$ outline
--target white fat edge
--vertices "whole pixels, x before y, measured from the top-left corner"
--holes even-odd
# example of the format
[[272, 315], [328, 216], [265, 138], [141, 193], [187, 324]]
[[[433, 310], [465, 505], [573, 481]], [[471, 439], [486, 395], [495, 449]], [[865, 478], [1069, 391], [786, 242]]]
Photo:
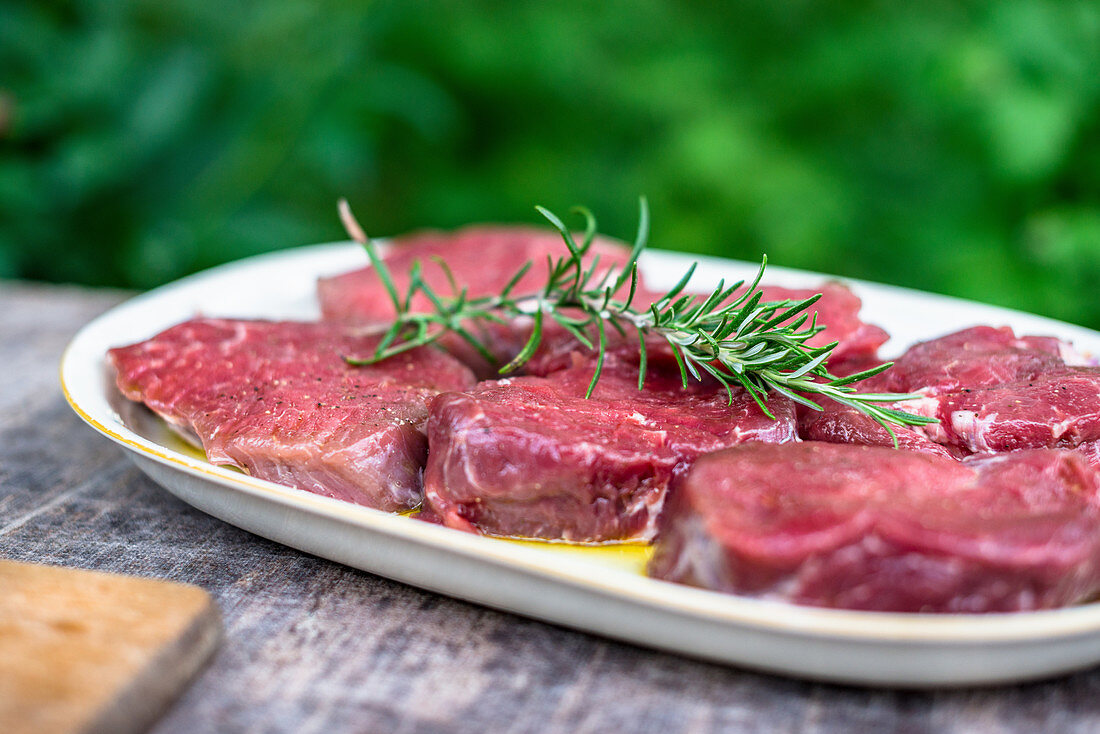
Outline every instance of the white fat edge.
[[669, 574], [673, 579], [694, 578], [705, 588], [717, 589], [725, 587], [727, 579], [730, 575], [724, 548], [710, 536], [701, 517], [694, 514], [682, 521], [677, 531], [684, 539], [682, 547]]
[[[456, 455], [460, 457], [461, 471], [468, 485], [479, 491], [484, 491], [483, 483], [479, 481], [480, 475], [477, 468], [472, 461], [467, 445], [466, 433], [460, 431], [453, 434], [446, 450], [447, 455], [441, 464], [444, 469], [444, 486], [458, 486], [449, 479], [449, 469], [452, 464], [451, 458]], [[481, 501], [479, 496], [472, 500], [476, 503]]]
[[[898, 402], [892, 406], [898, 408], [914, 415], [931, 418], [938, 418], [940, 403], [940, 398], [926, 395], [910, 400]], [[942, 424], [938, 422], [929, 424], [911, 426], [912, 429], [922, 433], [932, 441], [941, 444], [948, 444], [948, 436], [946, 430]], [[923, 391], [919, 391], [915, 394], [923, 395]]]
[[[979, 418], [975, 411], [965, 410], [960, 410], [951, 412], [950, 419], [952, 427], [962, 439], [967, 448], [978, 453], [998, 451], [988, 443], [987, 439], [990, 426], [998, 419], [999, 414], [993, 413], [984, 418]], [[1052, 440], [1056, 442], [1072, 428], [1076, 422], [1075, 418], [1071, 417], [1046, 426], [1051, 432]]]
[[[623, 417], [623, 422], [630, 423], [646, 428], [655, 428], [656, 424], [645, 415], [637, 411], [633, 411], [630, 415]], [[657, 432], [664, 434], [664, 430], [658, 430]]]
[[656, 522], [664, 506], [668, 493], [667, 488], [663, 491], [653, 491], [638, 493], [626, 507], [626, 516], [631, 517], [637, 514], [644, 514], [647, 518], [645, 532], [637, 539], [645, 541], [652, 541], [656, 536], [657, 529]]
[[987, 442], [988, 429], [998, 418], [998, 413], [993, 413], [984, 418], [979, 418], [975, 411], [965, 410], [952, 411], [949, 417], [951, 426], [969, 450], [979, 453], [996, 451]]
[[1052, 437], [1056, 442], [1071, 429], [1077, 421], [1077, 417], [1070, 417], [1061, 421], [1048, 425], [1052, 433]]
[[[450, 438], [444, 451], [446, 455], [440, 464], [443, 468], [444, 473], [443, 482], [445, 486], [458, 486], [449, 479], [452, 456], [458, 456], [461, 464], [461, 471], [468, 484], [476, 488], [480, 491], [484, 491], [483, 483], [479, 480], [480, 474], [471, 459], [467, 438], [469, 431], [451, 431]], [[471, 418], [470, 422], [474, 424], [480, 424], [486, 416], [480, 408], [476, 415]], [[480, 502], [480, 498], [476, 498], [474, 502]], [[477, 427], [472, 430], [479, 430]]]

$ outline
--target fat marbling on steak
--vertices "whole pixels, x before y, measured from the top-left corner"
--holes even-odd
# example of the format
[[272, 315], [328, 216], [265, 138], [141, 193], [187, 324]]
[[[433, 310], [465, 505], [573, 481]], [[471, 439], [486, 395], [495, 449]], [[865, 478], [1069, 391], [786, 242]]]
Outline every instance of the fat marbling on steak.
[[703, 456], [674, 486], [649, 574], [658, 578], [713, 589], [818, 606], [880, 611], [981, 613], [1052, 608], [1088, 599], [1100, 588], [1100, 514], [1098, 478], [1076, 452], [1043, 449], [972, 458], [961, 461], [879, 447], [804, 442], [779, 445], [749, 444]]
[[146, 341], [109, 351], [109, 357], [117, 371], [117, 384], [126, 397], [143, 403], [171, 423], [197, 434], [211, 463], [239, 466], [257, 477], [389, 511], [410, 509], [421, 503], [421, 475], [428, 444], [423, 429], [429, 399], [441, 391], [468, 389], [475, 381], [469, 370], [447, 355], [429, 348], [419, 348], [372, 366], [349, 366], [343, 357], [369, 357], [378, 337], [359, 335], [343, 327], [326, 324], [198, 318], [173, 327]]
[[676, 367], [658, 358], [649, 367], [644, 391], [637, 390], [638, 370], [632, 358], [611, 352], [592, 398], [583, 398], [593, 370], [591, 363], [556, 372], [546, 377], [520, 377], [482, 383], [472, 390], [442, 394], [433, 400], [428, 425], [430, 450], [425, 479], [425, 506], [448, 526], [495, 535], [593, 542], [652, 538], [670, 479], [703, 453], [747, 441], [794, 441], [794, 402], [772, 395], [768, 404], [777, 420], [767, 417], [741, 388], [735, 389], [732, 406], [725, 390], [714, 383], [692, 383], [684, 390]]

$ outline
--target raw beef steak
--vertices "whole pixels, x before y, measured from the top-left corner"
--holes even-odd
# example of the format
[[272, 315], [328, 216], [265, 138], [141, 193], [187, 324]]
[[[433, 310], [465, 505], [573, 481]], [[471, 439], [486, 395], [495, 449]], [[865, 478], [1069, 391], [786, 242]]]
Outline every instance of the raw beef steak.
[[889, 392], [920, 392], [926, 395], [935, 395], [1029, 379], [1066, 366], [1065, 356], [1075, 354], [1071, 346], [1052, 337], [1017, 337], [1009, 327], [977, 326], [914, 345], [895, 361], [894, 366], [876, 379], [876, 389]]
[[[799, 435], [802, 440], [873, 446], [894, 447], [895, 436], [899, 449], [936, 455], [946, 458], [953, 458], [954, 454], [948, 448], [933, 441], [923, 432], [902, 426], [892, 425], [894, 436], [884, 427], [866, 414], [828, 400], [818, 399], [818, 403], [824, 408], [820, 412], [799, 407]], [[898, 403], [896, 407], [906, 409], [906, 403]]]
[[1035, 450], [957, 461], [885, 448], [804, 442], [780, 445], [750, 444], [703, 456], [673, 487], [650, 573], [657, 578], [709, 588], [819, 606], [881, 611], [981, 613], [1049, 608], [1086, 600], [1100, 588], [1100, 510], [1097, 477], [1074, 451]]
[[[512, 291], [517, 295], [535, 291], [546, 283], [548, 256], [558, 259], [569, 252], [557, 231], [518, 226], [476, 225], [452, 232], [423, 232], [392, 240], [381, 254], [391, 273], [398, 292], [403, 295], [408, 287], [410, 267], [419, 261], [424, 279], [439, 295], [453, 296], [452, 287], [440, 260], [445, 261], [459, 289], [465, 288], [471, 298], [498, 294], [518, 270], [529, 261], [533, 265]], [[376, 272], [370, 266], [319, 281], [318, 290], [323, 316], [327, 320], [358, 324], [369, 324], [391, 321], [395, 314], [391, 300]], [[623, 243], [598, 237], [593, 243], [585, 260], [588, 266], [599, 256], [601, 271], [624, 264], [630, 251]], [[422, 294], [413, 299], [412, 309], [416, 311], [432, 311], [431, 302]]]
[[149, 340], [110, 351], [109, 356], [118, 373], [117, 384], [126, 397], [145, 404], [168, 421], [198, 435], [211, 463], [239, 466], [257, 477], [389, 511], [414, 508], [421, 500], [420, 474], [426, 458], [427, 442], [423, 430], [429, 400], [440, 391], [462, 390], [475, 384], [471, 372], [452, 358], [433, 349], [416, 349], [374, 366], [348, 366], [343, 357], [370, 355], [378, 338], [358, 335], [342, 327], [309, 323], [195, 319], [171, 328]]
[[[859, 385], [867, 392], [906, 392], [920, 394], [923, 398], [896, 404], [900, 409], [937, 419], [939, 423], [910, 430], [897, 430], [902, 448], [935, 451], [914, 434], [921, 434], [956, 455], [1028, 448], [1072, 447], [1081, 442], [1100, 438], [1100, 369], [1069, 366], [1085, 362], [1070, 345], [1052, 337], [1017, 337], [1008, 327], [978, 326], [915, 345], [902, 355], [889, 370]], [[800, 433], [804, 439], [873, 445], [893, 445], [887, 433], [870, 419], [850, 410], [828, 406], [824, 413], [801, 415]]]
[[776, 301], [783, 300], [800, 301], [818, 293], [822, 296], [807, 312], [816, 314], [817, 324], [826, 328], [807, 342], [810, 347], [824, 346], [834, 341], [838, 343], [830, 356], [830, 364], [852, 359], [859, 360], [876, 355], [878, 348], [889, 339], [889, 334], [879, 327], [863, 322], [860, 317], [861, 299], [845, 286], [835, 282], [827, 282], [813, 288], [793, 289], [767, 285], [761, 287], [764, 301]]
[[766, 417], [745, 392], [736, 389], [732, 407], [725, 390], [716, 385], [693, 383], [683, 390], [676, 368], [658, 360], [648, 370], [645, 391], [637, 390], [637, 366], [611, 355], [592, 399], [583, 397], [592, 373], [591, 364], [557, 372], [547, 378], [524, 377], [480, 383], [474, 390], [442, 394], [432, 402], [428, 428], [430, 452], [425, 478], [425, 504], [448, 526], [496, 535], [592, 542], [652, 538], [670, 479], [700, 454], [747, 441], [791, 441], [795, 436], [793, 403], [776, 395], [768, 403], [777, 420]]
[[[547, 257], [556, 259], [569, 253], [557, 231], [515, 226], [481, 225], [464, 228], [453, 233], [423, 232], [396, 239], [384, 250], [383, 256], [398, 292], [404, 295], [410, 280], [410, 269], [417, 261], [422, 269], [422, 277], [435, 292], [442, 296], [456, 295], [441, 261], [445, 261], [459, 289], [465, 288], [469, 298], [497, 295], [526, 262], [533, 265], [513, 289], [514, 296], [533, 293], [545, 285], [548, 270]], [[367, 267], [318, 281], [318, 293], [324, 320], [350, 324], [378, 324], [391, 322], [395, 313], [390, 297], [374, 269]], [[466, 325], [494, 356], [496, 363], [489, 363], [463, 339], [453, 334], [445, 335], [438, 343], [484, 377], [496, 377], [498, 369], [520, 351], [530, 332], [532, 320], [525, 318], [510, 324], [485, 323]], [[598, 274], [622, 266], [629, 256], [629, 248], [613, 239], [596, 238], [584, 260], [589, 267], [599, 258]], [[420, 294], [413, 299], [412, 310], [433, 311], [430, 299]]]
[[925, 432], [936, 441], [961, 447], [975, 453], [1009, 451], [1026, 448], [1058, 447], [1071, 448], [1085, 442], [1100, 439], [1100, 368], [1064, 368], [1048, 374], [978, 389], [965, 389], [914, 402], [913, 411], [939, 418], [940, 423], [924, 427]]

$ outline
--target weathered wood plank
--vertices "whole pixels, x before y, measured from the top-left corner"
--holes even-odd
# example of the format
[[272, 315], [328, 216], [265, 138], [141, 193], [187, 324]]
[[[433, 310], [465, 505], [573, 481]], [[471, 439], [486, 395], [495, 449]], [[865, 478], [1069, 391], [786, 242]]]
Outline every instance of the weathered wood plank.
[[[198, 584], [215, 596], [223, 614], [227, 634], [218, 657], [155, 729], [156, 734], [183, 734], [195, 731], [252, 732], [384, 731], [389, 732], [786, 732], [1090, 732], [1100, 730], [1100, 669], [1041, 684], [974, 691], [922, 692], [875, 691], [807, 683], [716, 666], [609, 641], [448, 599], [309, 556], [248, 534], [195, 511], [150, 483], [113, 445], [91, 432], [66, 407], [53, 382], [62, 347], [74, 330], [119, 297], [69, 289], [0, 287], [0, 313], [30, 315], [47, 310], [32, 330], [7, 318], [0, 322], [0, 356], [18, 368], [0, 388], [0, 406], [27, 406], [0, 410], [0, 529], [0, 556], [151, 576]], [[28, 384], [43, 392], [28, 403], [19, 401]]]
[[209, 594], [197, 587], [158, 580], [46, 565], [18, 563], [0, 559], [0, 684], [0, 730], [12, 734], [141, 734], [157, 719], [211, 655], [220, 637], [220, 616]]

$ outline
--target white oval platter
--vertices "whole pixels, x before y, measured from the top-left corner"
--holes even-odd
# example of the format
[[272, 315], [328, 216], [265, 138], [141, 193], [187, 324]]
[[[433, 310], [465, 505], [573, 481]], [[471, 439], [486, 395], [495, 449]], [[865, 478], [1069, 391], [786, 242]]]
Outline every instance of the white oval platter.
[[[69, 403], [85, 422], [121, 446], [154, 481], [196, 508], [253, 533], [318, 556], [450, 596], [620, 640], [718, 662], [813, 679], [878, 686], [931, 687], [1007, 683], [1064, 673], [1100, 663], [1100, 603], [1052, 611], [982, 615], [891, 614], [818, 609], [717, 593], [648, 579], [639, 570], [638, 552], [573, 549], [553, 544], [519, 543], [476, 536], [296, 490], [210, 464], [186, 449], [158, 422], [125, 424], [116, 409], [118, 398], [107, 373], [105, 354], [110, 347], [136, 342], [197, 314], [234, 317], [315, 319], [315, 279], [364, 265], [367, 259], [358, 245], [341, 243], [286, 250], [221, 266], [138, 296], [87, 324], [70, 343], [61, 363], [61, 382]], [[1019, 333], [1056, 335], [1073, 341], [1083, 351], [1100, 355], [1100, 333], [1016, 311], [861, 281], [844, 281], [863, 298], [865, 319], [884, 327], [894, 336], [882, 353], [895, 355], [912, 342], [975, 324], [1011, 325]], [[705, 288], [720, 279], [751, 279], [758, 265], [651, 250], [644, 255], [642, 269], [654, 287], [671, 286], [693, 260], [701, 261], [693, 285]], [[769, 267], [767, 282], [798, 287], [817, 285], [827, 276]]]

